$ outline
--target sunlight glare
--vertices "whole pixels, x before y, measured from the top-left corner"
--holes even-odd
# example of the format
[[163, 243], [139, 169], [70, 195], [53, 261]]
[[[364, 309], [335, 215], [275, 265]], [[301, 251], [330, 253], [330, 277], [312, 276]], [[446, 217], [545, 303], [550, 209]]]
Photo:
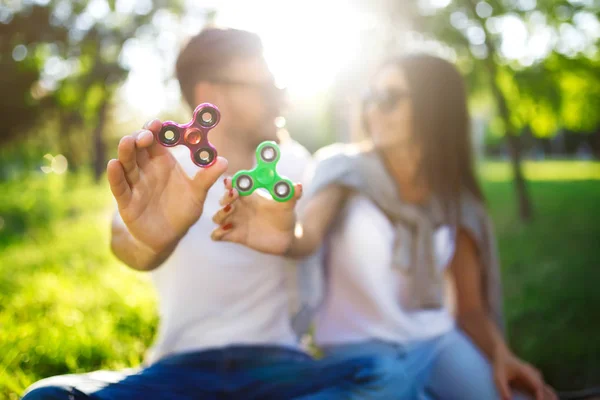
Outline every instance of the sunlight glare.
[[353, 56], [354, 46], [358, 41], [361, 30], [368, 26], [368, 19], [341, 1], [321, 2], [309, 0], [299, 3], [287, 3], [263, 0], [251, 3], [233, 3], [235, 7], [223, 7], [218, 15], [217, 22], [221, 25], [250, 30], [259, 34], [263, 40], [266, 58], [274, 74], [279, 85], [287, 86], [291, 95], [301, 97], [313, 95], [327, 89], [332, 83], [336, 74]]

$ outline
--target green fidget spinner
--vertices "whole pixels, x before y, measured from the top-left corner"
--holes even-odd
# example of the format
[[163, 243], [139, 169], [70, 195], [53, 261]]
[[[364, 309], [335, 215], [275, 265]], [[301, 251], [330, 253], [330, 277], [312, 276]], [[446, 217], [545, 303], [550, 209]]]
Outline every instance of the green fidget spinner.
[[244, 170], [238, 172], [233, 176], [232, 181], [233, 186], [238, 190], [240, 196], [246, 196], [261, 188], [266, 189], [276, 201], [284, 202], [290, 199], [294, 196], [294, 188], [292, 182], [288, 179], [279, 175], [276, 170], [277, 163], [280, 158], [280, 150], [276, 143], [272, 141], [266, 141], [257, 146], [256, 153], [257, 164], [254, 169], [248, 171]]

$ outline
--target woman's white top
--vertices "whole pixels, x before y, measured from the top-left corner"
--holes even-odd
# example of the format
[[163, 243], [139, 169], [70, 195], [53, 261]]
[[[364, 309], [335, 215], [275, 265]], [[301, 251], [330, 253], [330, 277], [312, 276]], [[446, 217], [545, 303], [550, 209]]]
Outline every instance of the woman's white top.
[[[394, 228], [379, 208], [364, 195], [355, 194], [349, 198], [334, 225], [327, 244], [326, 274], [328, 274], [325, 300], [317, 314], [315, 340], [321, 346], [346, 344], [375, 339], [400, 343], [405, 343], [428, 339], [446, 333], [455, 326], [448, 302], [440, 309], [415, 310], [408, 311], [402, 306], [409, 281], [401, 270], [393, 267], [392, 258], [394, 243]], [[442, 226], [435, 231], [434, 237], [436, 266], [441, 271], [447, 270], [455, 250], [454, 234], [449, 226]]]

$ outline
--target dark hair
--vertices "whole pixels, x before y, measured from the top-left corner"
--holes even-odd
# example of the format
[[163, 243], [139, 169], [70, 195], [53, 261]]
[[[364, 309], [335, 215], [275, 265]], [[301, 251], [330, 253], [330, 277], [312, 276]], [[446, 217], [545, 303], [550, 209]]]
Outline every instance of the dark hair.
[[247, 58], [261, 56], [263, 52], [262, 43], [258, 35], [247, 31], [234, 29], [206, 28], [190, 39], [179, 55], [176, 64], [176, 74], [184, 99], [192, 109], [196, 106], [194, 99], [194, 87], [199, 81], [218, 78], [221, 71], [229, 66], [232, 61], [239, 58]]
[[415, 54], [386, 61], [381, 68], [392, 65], [398, 67], [405, 75], [412, 103], [414, 138], [422, 153], [421, 164], [418, 169], [419, 178], [425, 181], [434, 195], [440, 199], [447, 217], [456, 218], [462, 189], [466, 189], [479, 200], [484, 202], [484, 197], [475, 175], [470, 133], [470, 121], [467, 106], [467, 94], [464, 79], [452, 64], [440, 58], [423, 54]]

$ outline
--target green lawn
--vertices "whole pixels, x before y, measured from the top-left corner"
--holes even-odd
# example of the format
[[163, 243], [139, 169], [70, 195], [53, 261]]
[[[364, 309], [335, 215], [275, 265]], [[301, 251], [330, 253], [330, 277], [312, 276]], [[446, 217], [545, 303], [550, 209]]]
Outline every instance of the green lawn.
[[[43, 175], [21, 182], [0, 183], [0, 398], [15, 398], [33, 381], [50, 375], [104, 368], [119, 368], [137, 365], [154, 335], [156, 326], [155, 299], [146, 275], [132, 272], [117, 263], [108, 250], [108, 233], [111, 203], [106, 185], [95, 186], [86, 177]], [[600, 320], [597, 316], [600, 302], [600, 228], [600, 164], [565, 162], [527, 163], [526, 169], [535, 206], [536, 220], [528, 227], [518, 222], [508, 165], [489, 161], [481, 170], [500, 241], [506, 299], [505, 303], [511, 344], [524, 357], [540, 366], [550, 382], [562, 389], [600, 383]]]

